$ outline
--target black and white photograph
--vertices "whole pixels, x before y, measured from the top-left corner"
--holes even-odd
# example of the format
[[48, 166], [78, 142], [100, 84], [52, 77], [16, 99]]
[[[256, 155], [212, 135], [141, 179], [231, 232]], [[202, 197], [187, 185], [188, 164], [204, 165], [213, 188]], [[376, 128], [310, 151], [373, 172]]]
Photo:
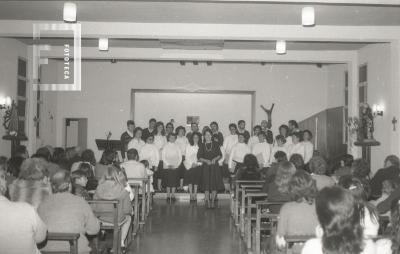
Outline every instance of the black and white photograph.
[[0, 254], [400, 254], [400, 0], [83, 0], [0, 0]]

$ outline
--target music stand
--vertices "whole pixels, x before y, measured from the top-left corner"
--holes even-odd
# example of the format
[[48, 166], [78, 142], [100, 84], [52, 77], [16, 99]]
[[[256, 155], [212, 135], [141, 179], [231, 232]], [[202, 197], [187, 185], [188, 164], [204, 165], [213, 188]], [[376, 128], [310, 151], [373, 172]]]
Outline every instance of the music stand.
[[121, 151], [121, 141], [119, 140], [114, 140], [100, 139], [96, 139], [95, 141], [98, 148], [98, 150], [102, 151], [104, 150]]

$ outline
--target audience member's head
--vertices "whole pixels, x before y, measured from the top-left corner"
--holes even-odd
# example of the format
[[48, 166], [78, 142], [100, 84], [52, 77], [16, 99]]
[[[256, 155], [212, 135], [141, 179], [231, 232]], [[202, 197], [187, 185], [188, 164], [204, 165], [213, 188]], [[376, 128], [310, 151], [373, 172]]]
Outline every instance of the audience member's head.
[[370, 193], [370, 187], [367, 181], [362, 181], [362, 180], [356, 177], [348, 175], [339, 178], [339, 180], [338, 184], [352, 193], [357, 201], [363, 202], [367, 201], [368, 198]]
[[21, 166], [24, 160], [24, 158], [22, 157], [13, 157], [9, 159], [8, 164], [7, 172], [14, 177], [17, 178], [19, 177]]
[[96, 166], [96, 160], [94, 152], [90, 149], [87, 149], [83, 151], [81, 157], [83, 162], [87, 162], [94, 166], [95, 164]]
[[134, 133], [133, 132], [135, 128], [135, 122], [132, 120], [128, 120], [127, 123], [127, 128], [130, 132]]
[[68, 171], [64, 170], [60, 170], [53, 175], [50, 180], [53, 193], [57, 193], [70, 192], [71, 190], [71, 181], [70, 174]]
[[371, 169], [370, 171], [370, 166], [369, 164], [366, 160], [362, 159], [357, 159], [353, 161], [351, 168], [352, 175], [361, 179], [368, 179]]
[[316, 183], [314, 179], [306, 171], [300, 170], [302, 171], [297, 171], [292, 177], [289, 183], [289, 196], [290, 194], [292, 200], [298, 202], [304, 202], [310, 203], [310, 204], [314, 202], [317, 192]]
[[75, 147], [68, 147], [70, 148], [66, 148], [66, 158], [72, 166], [73, 163], [81, 160], [79, 152], [80, 152], [79, 148]]
[[104, 176], [103, 175], [104, 180], [108, 181], [112, 181], [119, 185], [123, 188], [125, 188], [127, 181], [127, 177], [125, 171], [123, 170], [119, 167], [115, 165], [109, 165], [106, 172]]
[[47, 167], [47, 163], [44, 159], [40, 158], [29, 158], [25, 160], [24, 160], [21, 166], [20, 171], [19, 178], [23, 180], [34, 181], [39, 181], [43, 180], [48, 179], [49, 173]]
[[278, 161], [278, 163], [288, 161], [286, 153], [282, 151], [277, 151], [274, 155], [274, 157], [277, 163]]
[[386, 157], [384, 163], [384, 167], [386, 168], [392, 166], [399, 168], [400, 166], [400, 160], [398, 156], [394, 155], [390, 155]]
[[396, 179], [392, 179], [384, 180], [382, 183], [382, 193], [388, 196], [395, 190], [400, 187], [400, 182], [398, 178]]
[[6, 172], [7, 168], [7, 157], [3, 156], [0, 156], [0, 168], [1, 170], [5, 170]]
[[48, 148], [46, 147], [41, 147], [41, 149], [40, 147], [32, 157], [37, 158], [42, 158], [47, 161], [49, 162], [52, 159], [51, 154]]
[[246, 155], [245, 156], [243, 162], [244, 165], [247, 170], [256, 170], [260, 167], [259, 166], [256, 156], [255, 156], [252, 154], [248, 154]]
[[94, 177], [93, 168], [92, 170], [92, 165], [89, 163], [87, 162], [83, 162], [79, 164], [78, 170], [80, 170], [84, 172], [85, 172], [86, 176], [86, 177], [90, 178], [88, 177]]
[[57, 164], [62, 161], [65, 160], [66, 160], [66, 153], [64, 149], [65, 148], [60, 147], [56, 147], [55, 149], [54, 147], [54, 150], [52, 158], [52, 162], [57, 163]]
[[310, 130], [307, 129], [302, 132], [303, 136], [302, 137], [304, 141], [310, 141], [313, 137], [313, 136]]
[[71, 181], [73, 184], [74, 185], [78, 185], [84, 187], [86, 187], [88, 181], [87, 174], [86, 172], [80, 169], [79, 169], [75, 171], [71, 174]]
[[304, 168], [304, 162], [303, 157], [299, 154], [294, 154], [290, 157], [289, 161], [294, 165], [297, 170], [303, 170]]
[[114, 151], [110, 150], [106, 149], [108, 150], [105, 150], [102, 154], [102, 156], [100, 160], [100, 164], [107, 165], [111, 164], [113, 163], [115, 159], [115, 155]]
[[323, 157], [321, 156], [315, 156], [313, 157], [312, 157], [309, 163], [309, 169], [311, 173], [319, 175], [326, 175], [327, 169], [327, 163]]
[[138, 161], [139, 157], [138, 152], [136, 149], [132, 148], [127, 151], [127, 156], [128, 160], [133, 160]]
[[280, 163], [279, 163], [277, 171], [274, 182], [278, 187], [279, 192], [284, 193], [288, 193], [289, 187], [289, 183], [293, 175], [295, 174], [296, 170], [295, 166], [290, 162], [282, 162]]
[[344, 167], [351, 167], [354, 160], [354, 159], [353, 155], [349, 154], [345, 154], [341, 159], [341, 166]]
[[4, 169], [0, 168], [0, 195], [4, 196], [5, 195], [7, 191], [7, 187], [6, 172]]
[[322, 247], [324, 253], [335, 254], [341, 254], [345, 253], [350, 254], [357, 253], [361, 253], [363, 249], [363, 230], [360, 224], [360, 214], [357, 203], [351, 193], [344, 189], [339, 187], [326, 187], [317, 194], [316, 201], [316, 210], [319, 222], [323, 230], [322, 243]]
[[141, 160], [140, 163], [143, 164], [146, 169], [148, 169], [150, 165], [148, 160]]
[[20, 145], [15, 149], [14, 154], [14, 156], [17, 157], [21, 157], [25, 159], [29, 158], [29, 154], [27, 149], [26, 146], [22, 145]]

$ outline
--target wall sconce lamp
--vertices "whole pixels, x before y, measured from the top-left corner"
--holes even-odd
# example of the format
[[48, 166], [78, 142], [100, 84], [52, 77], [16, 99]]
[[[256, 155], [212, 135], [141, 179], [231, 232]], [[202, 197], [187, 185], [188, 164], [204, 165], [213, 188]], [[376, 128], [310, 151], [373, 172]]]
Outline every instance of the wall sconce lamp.
[[8, 97], [0, 97], [0, 110], [6, 109], [6, 110], [10, 108], [12, 104], [12, 100], [11, 97], [7, 96]]
[[374, 104], [372, 109], [373, 111], [374, 116], [383, 116], [383, 106], [380, 104]]

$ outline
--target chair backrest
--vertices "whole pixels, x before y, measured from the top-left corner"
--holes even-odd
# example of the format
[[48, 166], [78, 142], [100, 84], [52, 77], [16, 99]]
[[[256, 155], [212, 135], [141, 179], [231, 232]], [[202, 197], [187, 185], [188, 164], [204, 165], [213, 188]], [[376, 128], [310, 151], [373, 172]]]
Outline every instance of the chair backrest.
[[106, 218], [112, 217], [112, 222], [114, 225], [118, 225], [119, 221], [119, 200], [89, 200], [88, 202], [97, 218], [101, 218], [100, 219], [105, 217]]
[[[47, 241], [59, 241], [68, 242], [70, 246], [70, 251], [67, 253], [74, 254], [78, 254], [78, 240], [80, 236], [80, 233], [62, 233], [48, 232], [47, 235]], [[42, 249], [41, 253], [45, 254], [50, 253], [50, 252], [44, 251]], [[63, 252], [60, 251], [56, 253], [65, 253], [67, 252]], [[51, 253], [55, 253], [53, 252], [51, 252]]]
[[257, 204], [257, 208], [261, 210], [261, 216], [265, 215], [266, 214], [274, 214], [278, 215], [281, 208], [286, 202], [287, 201], [278, 201], [274, 202], [264, 201], [263, 201], [255, 203]]

